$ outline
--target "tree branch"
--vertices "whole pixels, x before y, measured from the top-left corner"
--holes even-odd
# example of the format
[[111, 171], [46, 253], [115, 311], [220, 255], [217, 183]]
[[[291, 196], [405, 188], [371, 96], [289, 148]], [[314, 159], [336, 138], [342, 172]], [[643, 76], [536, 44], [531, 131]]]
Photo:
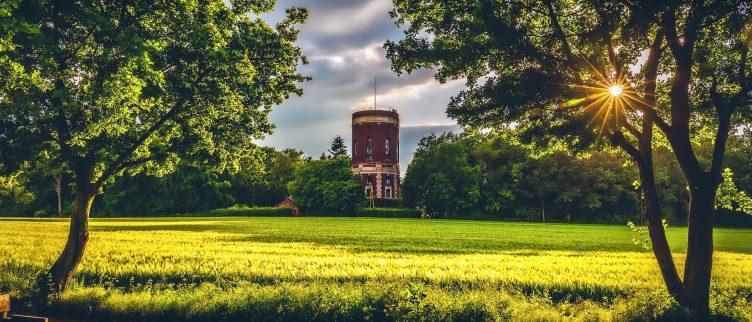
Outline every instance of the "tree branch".
[[677, 33], [676, 26], [676, 18], [675, 11], [676, 9], [673, 5], [664, 12], [661, 21], [661, 27], [662, 33], [666, 36], [667, 42], [674, 56], [680, 55], [683, 49], [683, 46]]
[[617, 81], [621, 80], [621, 79], [623, 75], [624, 68], [620, 62], [618, 60], [610, 38], [610, 35], [607, 41], [607, 45], [608, 55], [609, 60], [616, 72], [616, 77]]
[[638, 163], [642, 160], [640, 151], [629, 142], [623, 135], [620, 131], [614, 131], [616, 132], [610, 133], [609, 138], [612, 144], [613, 145], [622, 148], [634, 161]]
[[185, 103], [185, 99], [181, 98], [171, 109], [164, 114], [135, 140], [130, 146], [120, 153], [116, 159], [105, 170], [97, 181], [97, 187], [100, 187], [110, 176], [123, 169], [122, 166], [126, 161], [152, 134], [158, 130], [169, 120], [175, 116]]
[[642, 133], [635, 127], [624, 117], [623, 119], [622, 126], [626, 128], [629, 132], [631, 134], [638, 140], [642, 137]]
[[722, 177], [722, 173], [723, 161], [726, 148], [726, 144], [730, 133], [731, 115], [732, 113], [726, 108], [717, 108], [718, 112], [719, 122], [715, 137], [710, 174], [712, 179], [715, 184], [720, 184]]
[[[158, 130], [169, 120], [175, 117], [189, 100], [185, 97], [189, 94], [180, 93], [179, 98], [173, 107], [158, 119], [146, 130], [126, 149], [121, 152], [118, 156], [106, 169], [97, 181], [97, 186], [101, 186], [110, 176], [123, 169], [122, 165], [152, 134]], [[192, 83], [192, 84], [196, 84], [202, 81], [209, 71], [209, 68], [202, 68], [200, 73]]]
[[563, 49], [566, 57], [569, 62], [574, 62], [575, 58], [574, 54], [572, 52], [571, 47], [565, 34], [561, 26], [557, 15], [550, 0], [544, 0], [543, 2], [547, 9], [547, 12], [553, 26], [555, 33], [556, 37], [562, 42]]

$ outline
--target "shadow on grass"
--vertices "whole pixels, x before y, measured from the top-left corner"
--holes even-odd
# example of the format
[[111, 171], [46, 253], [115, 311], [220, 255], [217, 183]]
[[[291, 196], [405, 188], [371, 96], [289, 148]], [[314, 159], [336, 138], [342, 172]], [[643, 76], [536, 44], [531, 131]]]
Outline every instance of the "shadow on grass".
[[[238, 225], [239, 220], [234, 222], [214, 221], [199, 224], [189, 221], [179, 224], [159, 221], [152, 225], [124, 225], [110, 224], [101, 221], [92, 227], [93, 232], [154, 232], [158, 231], [177, 232], [211, 232], [233, 234], [217, 239], [226, 242], [297, 243], [305, 243], [341, 247], [353, 252], [388, 252], [418, 254], [449, 254], [494, 253], [524, 249], [534, 251], [540, 250], [581, 251], [628, 251], [645, 252], [640, 247], [633, 245], [628, 238], [614, 243], [591, 243], [563, 241], [553, 238], [549, 241], [513, 234], [502, 235], [496, 234], [485, 235], [456, 229], [450, 231], [422, 231], [399, 229], [384, 229], [360, 230], [355, 227], [340, 227], [334, 228], [323, 225], [315, 225], [308, 227], [273, 227]], [[537, 256], [536, 251], [527, 256]]]

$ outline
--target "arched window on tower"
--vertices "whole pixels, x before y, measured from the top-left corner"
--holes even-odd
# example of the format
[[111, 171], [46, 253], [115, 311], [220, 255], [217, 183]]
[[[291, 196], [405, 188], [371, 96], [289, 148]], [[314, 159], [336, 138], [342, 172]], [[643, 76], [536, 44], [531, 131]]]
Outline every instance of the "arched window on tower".
[[353, 140], [353, 157], [356, 157], [357, 155], [357, 142], [354, 138]]
[[390, 148], [390, 140], [391, 139], [387, 138], [385, 140], [385, 157], [387, 160], [391, 159]]
[[368, 159], [372, 159], [372, 147], [373, 143], [371, 137], [368, 137], [367, 140], [367, 147], [366, 151], [367, 157]]

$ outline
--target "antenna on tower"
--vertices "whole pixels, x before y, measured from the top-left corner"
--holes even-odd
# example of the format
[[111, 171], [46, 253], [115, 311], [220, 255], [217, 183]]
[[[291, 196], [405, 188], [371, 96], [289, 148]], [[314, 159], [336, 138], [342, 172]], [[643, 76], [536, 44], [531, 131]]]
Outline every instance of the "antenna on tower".
[[375, 75], [374, 78], [374, 109], [377, 109], [377, 79]]

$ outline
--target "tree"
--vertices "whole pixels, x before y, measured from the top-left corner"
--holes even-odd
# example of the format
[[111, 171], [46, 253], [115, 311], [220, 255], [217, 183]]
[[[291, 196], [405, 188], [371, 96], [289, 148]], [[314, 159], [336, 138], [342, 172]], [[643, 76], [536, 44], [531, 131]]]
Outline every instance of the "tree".
[[287, 19], [272, 27], [256, 16], [273, 8], [274, 0], [235, 0], [230, 6], [219, 0], [152, 1], [148, 0], [78, 2], [70, 1], [12, 0], [3, 2], [0, 9], [0, 147], [0, 160], [12, 171], [14, 166], [43, 152], [56, 156], [72, 171], [75, 189], [69, 234], [64, 249], [49, 271], [52, 287], [42, 286], [42, 290], [60, 291], [68, 286], [83, 255], [89, 237], [88, 220], [92, 203], [106, 182], [127, 172], [167, 173], [182, 159], [234, 169], [235, 160], [253, 151], [253, 139], [261, 138], [273, 129], [267, 118], [270, 109], [293, 94], [302, 94], [296, 84], [307, 79], [295, 71], [300, 61], [306, 62], [295, 42], [298, 32], [294, 27], [305, 20], [308, 11], [298, 8], [287, 9]]
[[[107, 216], [149, 216], [171, 214], [181, 214], [202, 212], [219, 208], [228, 207], [238, 203], [233, 194], [233, 187], [228, 176], [209, 167], [203, 168], [191, 165], [180, 164], [172, 173], [159, 177], [142, 173], [121, 176], [111, 184], [107, 185], [102, 193], [100, 205], [93, 208], [92, 213]], [[148, 208], [148, 212], [143, 211]]]
[[[588, 0], [565, 2], [546, 0], [537, 2], [483, 0], [459, 2], [447, 0], [395, 0], [392, 15], [397, 23], [407, 25], [404, 40], [386, 42], [385, 47], [395, 72], [408, 72], [420, 68], [435, 68], [438, 81], [464, 77], [469, 87], [451, 100], [447, 112], [464, 124], [491, 126], [516, 121], [543, 140], [551, 134], [572, 138], [580, 146], [606, 141], [626, 152], [639, 170], [653, 250], [669, 292], [683, 305], [703, 319], [709, 315], [709, 291], [713, 249], [712, 232], [715, 195], [722, 180], [723, 157], [730, 130], [749, 115], [750, 78], [748, 53], [751, 32], [747, 24], [751, 7], [744, 1], [698, 1], [636, 2]], [[665, 234], [653, 166], [653, 129], [657, 127], [666, 138], [680, 166], [690, 191], [688, 248], [683, 279], [678, 274]], [[712, 159], [704, 164], [698, 159], [690, 138], [694, 128], [715, 128]]]
[[346, 145], [344, 140], [341, 136], [337, 135], [333, 140], [330, 147], [327, 152], [331, 155], [332, 158], [343, 157], [348, 157], [348, 153]]
[[33, 202], [34, 196], [33, 192], [29, 191], [22, 182], [23, 178], [21, 177], [22, 173], [19, 172], [8, 176], [0, 176], [0, 211], [6, 214], [15, 215], [21, 215], [28, 209], [29, 205]]
[[303, 152], [299, 150], [289, 148], [281, 150], [277, 150], [271, 147], [262, 147], [258, 156], [258, 161], [262, 165], [257, 171], [253, 171], [247, 166], [237, 174], [226, 174], [233, 187], [235, 197], [238, 202], [243, 204], [259, 206], [274, 206], [281, 200], [290, 195], [287, 186], [295, 177], [295, 171], [307, 160], [303, 156]]
[[299, 168], [293, 181], [289, 185], [289, 189], [295, 202], [304, 210], [316, 210], [346, 212], [354, 212], [363, 198], [361, 184], [354, 179], [349, 159], [344, 156], [330, 159], [318, 160], [310, 160]]
[[464, 216], [466, 212], [476, 208], [480, 195], [478, 184], [478, 169], [470, 163], [469, 151], [467, 144], [454, 134], [448, 133], [437, 137], [434, 133], [421, 139], [411, 162], [408, 166], [402, 188], [406, 204], [424, 209], [428, 214], [434, 217]]

